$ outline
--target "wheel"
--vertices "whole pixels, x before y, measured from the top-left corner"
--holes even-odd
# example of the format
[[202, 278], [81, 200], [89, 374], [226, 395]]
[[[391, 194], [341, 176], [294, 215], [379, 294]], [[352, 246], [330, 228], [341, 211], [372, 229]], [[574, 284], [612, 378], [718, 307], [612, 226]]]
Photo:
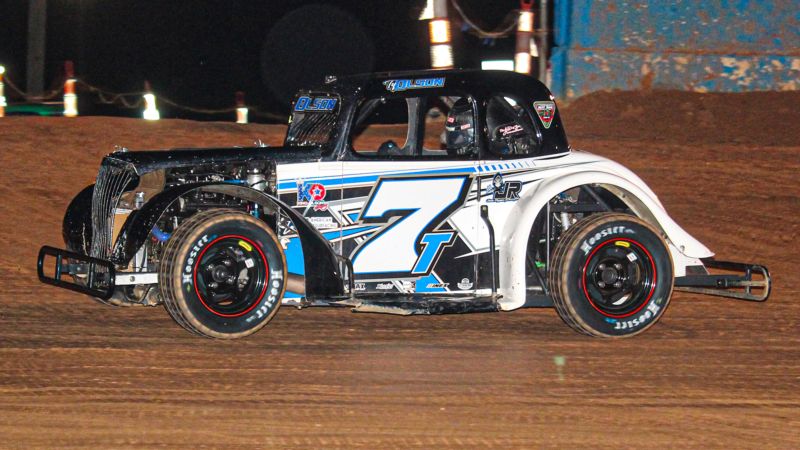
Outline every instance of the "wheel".
[[582, 333], [602, 337], [623, 337], [638, 334], [650, 327], [662, 316], [668, 305], [673, 290], [673, 268], [668, 246], [657, 230], [637, 217], [623, 214], [605, 213], [591, 216], [575, 224], [564, 233], [556, 246], [548, 276], [548, 286], [559, 316], [571, 327]]
[[231, 210], [211, 210], [196, 214], [180, 225], [165, 247], [159, 271], [159, 286], [166, 309], [175, 321], [187, 330], [208, 337], [227, 339], [239, 338], [255, 333], [269, 322], [278, 310], [285, 291], [286, 269], [285, 256], [273, 231], [263, 222], [247, 214]]

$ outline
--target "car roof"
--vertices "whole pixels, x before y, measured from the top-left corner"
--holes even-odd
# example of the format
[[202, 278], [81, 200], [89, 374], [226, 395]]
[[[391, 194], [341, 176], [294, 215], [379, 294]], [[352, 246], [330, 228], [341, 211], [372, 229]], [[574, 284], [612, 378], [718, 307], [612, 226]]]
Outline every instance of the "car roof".
[[444, 78], [444, 87], [457, 87], [473, 93], [483, 92], [490, 93], [499, 91], [537, 100], [552, 100], [551, 93], [542, 82], [533, 77], [510, 71], [498, 70], [463, 69], [449, 69], [447, 70], [417, 70], [380, 72], [338, 76], [328, 76], [325, 83], [313, 90], [332, 90], [344, 94], [351, 94], [361, 90], [363, 95], [372, 96], [387, 92], [384, 82], [395, 80], [408, 80], [438, 78]]

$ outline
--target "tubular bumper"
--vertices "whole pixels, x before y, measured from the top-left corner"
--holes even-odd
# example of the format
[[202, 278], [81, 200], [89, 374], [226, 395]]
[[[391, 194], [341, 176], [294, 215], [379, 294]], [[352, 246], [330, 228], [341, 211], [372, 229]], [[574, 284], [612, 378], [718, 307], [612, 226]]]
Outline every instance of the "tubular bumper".
[[[38, 277], [41, 282], [107, 300], [112, 296], [115, 286], [115, 269], [112, 262], [69, 251], [47, 246], [43, 246], [40, 250], [38, 257], [37, 268]], [[54, 258], [55, 266], [45, 265], [45, 260], [49, 257]], [[73, 278], [84, 279], [84, 283], [75, 282]], [[48, 268], [53, 268], [52, 272], [45, 270]], [[71, 279], [62, 279], [65, 275]]]
[[729, 272], [736, 272], [732, 274], [717, 274], [689, 275], [675, 278], [675, 290], [719, 296], [749, 301], [762, 302], [767, 300], [771, 291], [771, 279], [768, 269], [761, 265], [721, 261], [710, 259], [702, 261], [705, 267]]

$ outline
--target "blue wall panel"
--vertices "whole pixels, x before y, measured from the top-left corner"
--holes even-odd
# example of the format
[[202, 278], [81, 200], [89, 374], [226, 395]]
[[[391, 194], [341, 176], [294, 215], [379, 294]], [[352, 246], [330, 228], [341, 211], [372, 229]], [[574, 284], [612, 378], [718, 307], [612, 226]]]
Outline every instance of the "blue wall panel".
[[552, 88], [556, 95], [569, 98], [597, 90], [655, 88], [727, 92], [758, 90], [800, 90], [800, 0], [678, 0], [674, 1], [614, 0], [555, 0], [555, 48], [552, 57]]

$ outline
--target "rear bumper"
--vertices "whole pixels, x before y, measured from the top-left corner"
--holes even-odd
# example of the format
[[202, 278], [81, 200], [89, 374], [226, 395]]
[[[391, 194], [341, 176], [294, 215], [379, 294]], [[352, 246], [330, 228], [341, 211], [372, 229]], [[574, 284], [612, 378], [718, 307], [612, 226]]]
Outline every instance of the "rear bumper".
[[43, 246], [40, 250], [37, 263], [37, 272], [39, 280], [44, 283], [78, 292], [105, 300], [109, 299], [114, 292], [116, 272], [113, 264], [108, 261], [65, 250], [47, 246]]

